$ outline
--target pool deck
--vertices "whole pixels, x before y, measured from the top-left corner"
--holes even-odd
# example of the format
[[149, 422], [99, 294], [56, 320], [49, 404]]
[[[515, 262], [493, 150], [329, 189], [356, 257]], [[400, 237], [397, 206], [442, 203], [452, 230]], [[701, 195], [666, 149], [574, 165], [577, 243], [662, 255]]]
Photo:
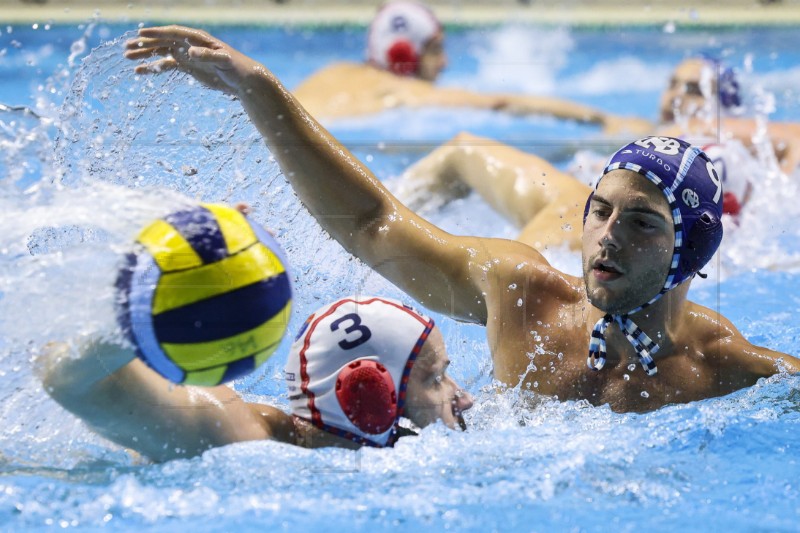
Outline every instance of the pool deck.
[[[663, 24], [712, 26], [721, 25], [800, 25], [800, 0], [787, 0], [772, 2], [760, 2], [756, 0], [637, 1], [605, 0], [577, 0], [567, 1], [545, 0], [436, 0], [428, 2], [445, 24], [459, 25], [516, 22], [579, 26], [628, 25], [654, 25]], [[231, 24], [266, 25], [318, 25], [367, 24], [381, 1], [283, 0], [210, 0], [200, 1], [178, 0], [162, 2], [151, 1], [85, 0], [0, 0], [0, 23], [11, 24], [61, 22], [84, 22], [97, 17], [105, 21], [190, 24], [201, 25]]]

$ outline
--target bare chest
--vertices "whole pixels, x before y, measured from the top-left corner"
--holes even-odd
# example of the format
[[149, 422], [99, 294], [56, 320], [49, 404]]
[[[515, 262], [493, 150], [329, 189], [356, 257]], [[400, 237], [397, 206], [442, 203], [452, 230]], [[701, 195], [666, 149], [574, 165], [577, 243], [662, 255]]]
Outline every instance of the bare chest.
[[585, 400], [595, 405], [609, 404], [615, 411], [647, 411], [672, 403], [682, 403], [727, 393], [721, 389], [715, 392], [719, 377], [715, 369], [693, 350], [688, 349], [660, 355], [656, 359], [659, 371], [656, 376], [648, 376], [642, 368], [632, 348], [626, 344], [619, 345], [619, 350], [610, 349], [605, 367], [599, 371], [589, 369], [587, 362], [591, 326], [579, 310], [565, 308], [556, 311], [551, 315], [519, 321], [515, 324], [509, 321], [488, 325], [487, 334], [493, 355], [495, 378], [509, 386], [517, 386], [562, 400]]

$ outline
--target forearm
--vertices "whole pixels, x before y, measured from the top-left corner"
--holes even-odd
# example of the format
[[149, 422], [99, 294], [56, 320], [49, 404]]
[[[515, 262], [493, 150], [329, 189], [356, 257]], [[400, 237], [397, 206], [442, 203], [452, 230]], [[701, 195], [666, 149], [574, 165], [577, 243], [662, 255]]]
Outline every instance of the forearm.
[[508, 95], [504, 98], [509, 102], [502, 109], [515, 114], [537, 114], [551, 116], [561, 119], [572, 120], [583, 123], [599, 124], [604, 122], [606, 114], [590, 106], [556, 98], [540, 96]]
[[79, 401], [84, 396], [90, 393], [93, 387], [116, 372], [134, 359], [136, 355], [129, 349], [94, 339], [85, 339], [73, 345], [61, 342], [47, 344], [37, 362], [37, 370], [45, 390], [59, 402]]
[[262, 135], [294, 190], [311, 213], [329, 233], [352, 253], [359, 255], [359, 240], [363, 232], [395, 209], [396, 200], [362, 163], [328, 133], [299, 103], [274, 76], [261, 65], [256, 65], [248, 78], [243, 81], [239, 91], [239, 97], [250, 118]]

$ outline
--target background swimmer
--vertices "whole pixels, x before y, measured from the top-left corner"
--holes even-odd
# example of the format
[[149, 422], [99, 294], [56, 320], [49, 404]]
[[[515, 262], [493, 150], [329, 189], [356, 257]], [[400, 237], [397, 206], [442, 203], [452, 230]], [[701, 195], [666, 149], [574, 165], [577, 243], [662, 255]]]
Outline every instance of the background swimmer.
[[407, 0], [395, 0], [382, 5], [368, 29], [367, 62], [362, 64], [350, 63], [335, 63], [313, 74], [292, 91], [310, 113], [322, 120], [370, 114], [398, 107], [466, 107], [497, 110], [514, 114], [542, 114], [575, 121], [600, 124], [609, 131], [627, 130], [640, 122], [637, 118], [620, 117], [577, 103], [549, 97], [515, 94], [484, 94], [456, 88], [437, 87], [434, 83], [448, 63], [444, 47], [444, 29], [431, 10], [419, 2]]
[[[127, 45], [129, 58], [168, 56], [135, 68], [140, 75], [179, 68], [212, 87], [237, 96], [273, 152], [293, 188], [321, 225], [345, 248], [428, 307], [460, 320], [486, 325], [496, 378], [509, 386], [530, 384], [533, 390], [565, 400], [584, 400], [620, 411], [646, 411], [677, 402], [686, 402], [730, 393], [784, 369], [800, 371], [800, 361], [788, 355], [753, 345], [722, 315], [686, 300], [690, 281], [712, 256], [721, 238], [721, 185], [710, 160], [699, 150], [675, 138], [647, 137], [619, 150], [598, 186], [588, 209], [582, 243], [584, 279], [566, 275], [552, 267], [536, 250], [515, 241], [453, 236], [424, 220], [399, 203], [363, 165], [309, 116], [268, 69], [201, 30], [172, 26], [142, 29]], [[628, 366], [638, 360], [647, 372], [633, 372]], [[586, 346], [591, 346], [589, 364], [597, 373], [587, 369]]]
[[690, 138], [697, 144], [724, 143], [729, 140], [738, 140], [753, 151], [762, 136], [770, 144], [784, 172], [791, 174], [798, 166], [800, 145], [800, 125], [786, 122], [772, 122], [760, 124], [756, 119], [742, 117], [743, 103], [740, 86], [732, 69], [723, 67], [719, 62], [703, 57], [688, 58], [676, 66], [660, 101], [658, 130], [660, 134]]
[[[588, 189], [567, 173], [559, 170], [542, 158], [492, 140], [463, 132], [439, 147], [404, 172], [398, 187], [398, 195], [413, 208], [444, 202], [474, 189], [497, 211], [515, 222], [522, 229], [518, 239], [542, 251], [549, 246], [565, 243], [573, 250], [579, 247], [580, 235], [572, 230], [583, 208], [580, 198], [588, 194]], [[691, 139], [705, 148], [717, 166], [725, 188], [724, 213], [738, 215], [749, 200], [754, 182], [762, 171], [759, 159], [773, 154], [755, 154], [759, 127], [754, 120], [729, 116], [742, 105], [739, 85], [730, 69], [719, 72], [719, 64], [707, 59], [692, 57], [677, 66], [661, 99], [661, 125], [653, 125], [651, 130], [667, 135]], [[787, 173], [796, 167], [796, 141], [800, 141], [800, 126], [787, 123], [771, 123], [767, 125], [771, 149]]]

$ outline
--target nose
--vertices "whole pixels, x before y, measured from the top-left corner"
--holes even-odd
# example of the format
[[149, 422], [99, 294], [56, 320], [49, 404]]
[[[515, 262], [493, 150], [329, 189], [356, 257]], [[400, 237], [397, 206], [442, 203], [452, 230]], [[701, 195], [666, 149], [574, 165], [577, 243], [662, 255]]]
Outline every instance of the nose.
[[618, 238], [619, 227], [620, 225], [618, 220], [612, 216], [607, 221], [600, 235], [599, 244], [603, 247], [619, 249], [620, 245]]
[[453, 401], [455, 409], [459, 412], [465, 411], [473, 407], [474, 403], [474, 399], [472, 395], [467, 391], [459, 388], [457, 388], [454, 394], [454, 399]]

